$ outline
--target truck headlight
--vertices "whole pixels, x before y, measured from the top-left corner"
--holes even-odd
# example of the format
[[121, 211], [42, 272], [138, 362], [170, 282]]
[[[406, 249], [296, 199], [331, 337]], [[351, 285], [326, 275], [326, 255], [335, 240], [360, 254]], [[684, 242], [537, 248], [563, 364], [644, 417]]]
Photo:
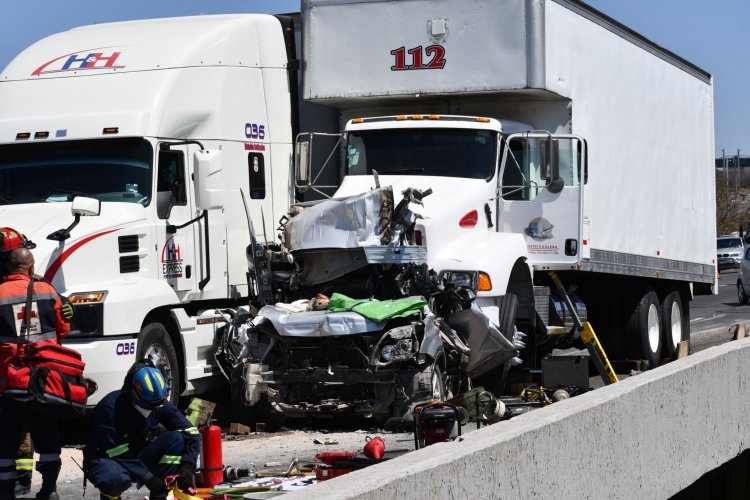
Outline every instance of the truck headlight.
[[492, 283], [488, 274], [481, 271], [444, 271], [440, 273], [440, 279], [441, 283], [452, 283], [454, 286], [468, 288], [477, 291], [492, 291]]
[[395, 350], [395, 346], [391, 345], [387, 345], [382, 348], [381, 354], [381, 358], [385, 361], [388, 362], [392, 361], [394, 356]]
[[68, 301], [72, 304], [76, 305], [79, 304], [88, 304], [99, 303], [104, 302], [108, 291], [97, 291], [95, 292], [83, 292], [70, 294], [68, 297]]
[[68, 300], [74, 307], [74, 315], [70, 322], [71, 328], [68, 338], [96, 337], [103, 335], [103, 303], [107, 295], [107, 291], [94, 291], [92, 292], [82, 292], [74, 293], [68, 296]]

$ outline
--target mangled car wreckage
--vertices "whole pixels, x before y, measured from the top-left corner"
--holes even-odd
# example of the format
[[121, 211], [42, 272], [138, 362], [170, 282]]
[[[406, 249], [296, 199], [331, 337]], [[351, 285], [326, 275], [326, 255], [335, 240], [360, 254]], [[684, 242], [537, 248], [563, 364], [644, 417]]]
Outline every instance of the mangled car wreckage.
[[392, 187], [379, 187], [357, 196], [294, 206], [280, 228], [280, 244], [252, 244], [248, 249], [250, 290], [254, 290], [250, 306], [228, 312], [229, 324], [224, 328], [216, 358], [231, 384], [234, 410], [242, 420], [255, 420], [262, 412], [284, 417], [359, 415], [380, 419], [407, 417], [415, 404], [432, 399], [444, 400], [472, 387], [472, 381], [483, 375], [488, 385], [500, 386], [510, 364], [517, 363], [523, 335], [511, 323], [498, 330], [474, 303], [474, 291], [435, 274], [425, 266], [427, 250], [414, 230], [418, 215], [410, 210], [431, 192], [405, 189], [402, 200], [395, 205]]

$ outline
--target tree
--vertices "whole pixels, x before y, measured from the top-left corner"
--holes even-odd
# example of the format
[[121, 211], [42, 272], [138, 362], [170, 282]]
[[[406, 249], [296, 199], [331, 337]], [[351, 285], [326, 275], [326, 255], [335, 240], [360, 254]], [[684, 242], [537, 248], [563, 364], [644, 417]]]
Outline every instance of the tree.
[[748, 215], [746, 203], [744, 201], [744, 196], [737, 196], [734, 190], [734, 184], [728, 187], [722, 173], [717, 172], [715, 185], [716, 187], [716, 225], [718, 234], [727, 234], [738, 230], [742, 226], [744, 227], [750, 219], [750, 215]]

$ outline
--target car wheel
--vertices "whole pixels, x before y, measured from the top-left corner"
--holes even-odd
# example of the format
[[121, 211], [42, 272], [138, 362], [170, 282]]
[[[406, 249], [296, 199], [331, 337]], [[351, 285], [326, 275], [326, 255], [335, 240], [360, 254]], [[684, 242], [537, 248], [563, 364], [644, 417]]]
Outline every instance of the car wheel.
[[434, 400], [445, 401], [447, 398], [445, 381], [440, 367], [442, 356], [441, 359], [435, 360], [432, 364], [427, 366], [418, 374], [417, 383], [417, 388], [416, 397], [413, 398], [415, 402], [424, 402]]
[[741, 280], [737, 280], [737, 292], [738, 300], [740, 304], [747, 304], [750, 299], [750, 296], [747, 295]]
[[150, 323], [143, 327], [138, 336], [137, 359], [149, 358], [155, 367], [161, 371], [165, 378], [169, 387], [169, 391], [168, 398], [170, 402], [176, 405], [180, 394], [180, 374], [176, 351], [174, 346], [164, 326], [159, 323]]

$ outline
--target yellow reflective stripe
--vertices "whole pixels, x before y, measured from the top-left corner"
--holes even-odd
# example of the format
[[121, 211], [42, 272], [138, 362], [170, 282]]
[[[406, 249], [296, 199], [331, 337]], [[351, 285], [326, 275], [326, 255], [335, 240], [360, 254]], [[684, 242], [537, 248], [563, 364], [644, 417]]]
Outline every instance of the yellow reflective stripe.
[[34, 461], [33, 458], [29, 458], [31, 459], [16, 459], [16, 470], [19, 471], [27, 471], [33, 470], [33, 465]]
[[153, 392], [153, 386], [151, 382], [150, 378], [148, 375], [148, 373], [146, 373], [146, 375], [144, 378], [147, 388], [150, 392]]
[[155, 374], [156, 378], [159, 383], [161, 389], [164, 389], [165, 387], [165, 382], [162, 374], [160, 373], [162, 372], [159, 372]]
[[106, 450], [107, 455], [111, 458], [113, 458], [123, 454], [129, 451], [129, 447], [128, 443], [124, 443], [124, 444], [119, 445], [110, 449]]
[[189, 434], [194, 434], [196, 435], [200, 433], [196, 427], [187, 427], [189, 428], [180, 429], [180, 432], [183, 432]]
[[180, 464], [181, 458], [181, 456], [175, 455], [164, 455], [160, 461], [159, 463], [162, 464]]

